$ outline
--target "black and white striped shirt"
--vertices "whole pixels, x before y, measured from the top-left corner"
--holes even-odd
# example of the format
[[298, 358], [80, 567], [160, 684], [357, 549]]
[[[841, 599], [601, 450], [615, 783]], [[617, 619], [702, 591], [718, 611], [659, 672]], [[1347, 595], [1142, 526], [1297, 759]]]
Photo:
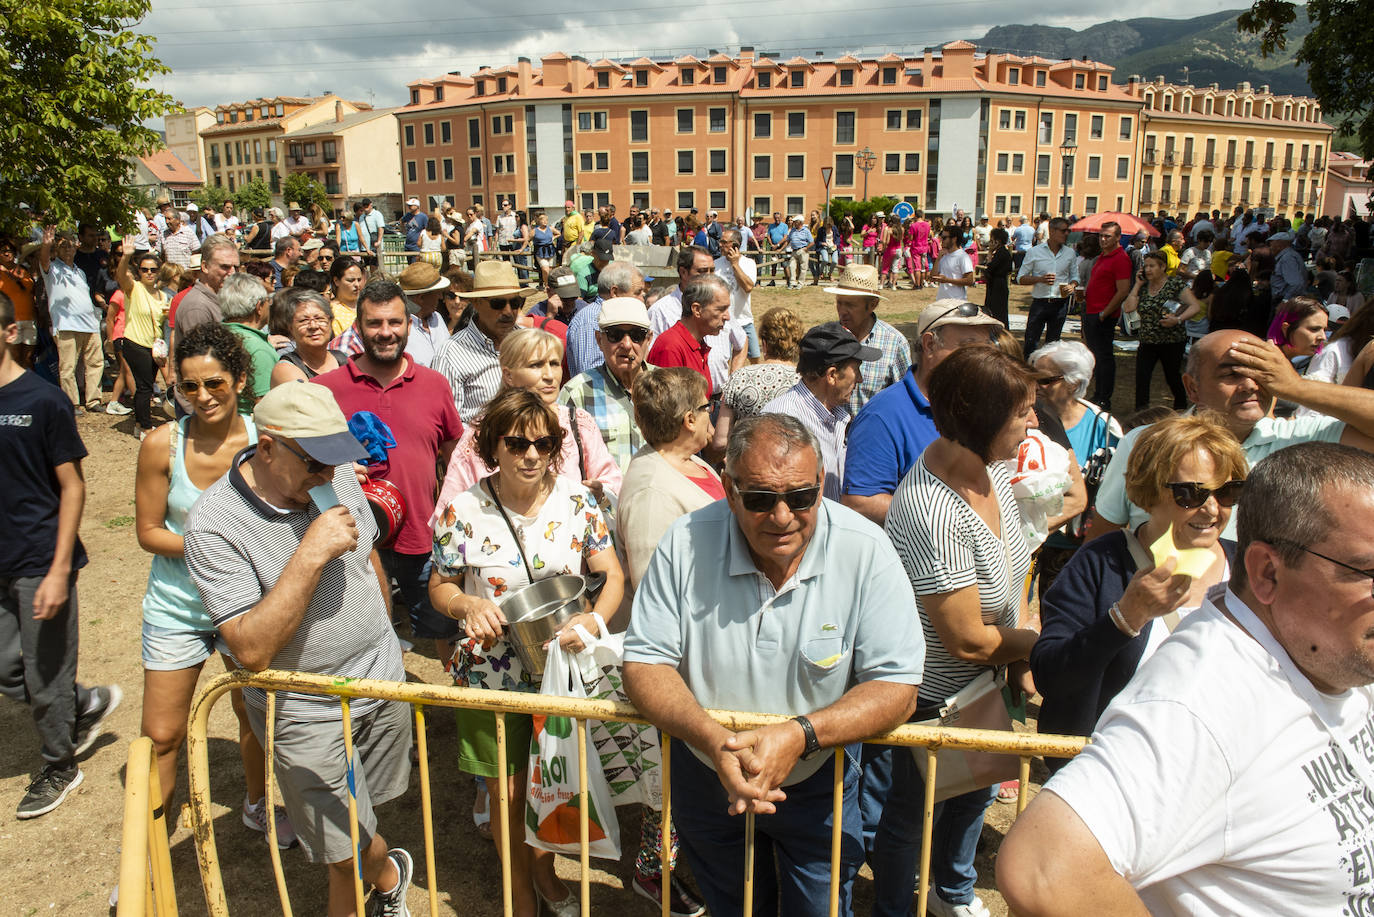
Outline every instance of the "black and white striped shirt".
[[438, 347], [430, 366], [444, 376], [452, 390], [455, 406], [465, 427], [474, 425], [487, 403], [498, 393], [502, 379], [496, 344], [480, 330], [474, 320], [456, 332]]
[[[239, 468], [257, 449], [252, 445], [236, 456], [229, 472], [201, 495], [188, 516], [184, 536], [187, 565], [216, 628], [249, 611], [274, 587], [320, 510], [312, 504], [301, 510], [283, 510], [261, 500], [244, 479]], [[356, 548], [326, 564], [297, 631], [271, 660], [271, 668], [347, 677], [405, 681], [400, 645], [389, 622], [370, 554], [378, 529], [351, 466], [339, 466], [332, 481], [338, 499], [353, 515], [360, 537]], [[277, 716], [285, 720], [339, 720], [340, 702], [333, 697], [283, 692], [278, 695]], [[267, 705], [264, 691], [245, 689], [245, 700], [263, 711]], [[382, 701], [358, 699], [352, 711], [361, 715]]]
[[1019, 515], [1007, 471], [1000, 461], [988, 466], [1001, 514], [1002, 539], [995, 535], [968, 503], [928, 469], [922, 456], [902, 480], [893, 496], [885, 526], [910, 579], [919, 611], [926, 644], [924, 679], [919, 691], [922, 706], [943, 702], [990, 667], [956, 659], [946, 650], [924, 607], [924, 597], [977, 586], [984, 623], [1017, 627], [1023, 583], [1032, 559], [1024, 538], [1019, 537]]

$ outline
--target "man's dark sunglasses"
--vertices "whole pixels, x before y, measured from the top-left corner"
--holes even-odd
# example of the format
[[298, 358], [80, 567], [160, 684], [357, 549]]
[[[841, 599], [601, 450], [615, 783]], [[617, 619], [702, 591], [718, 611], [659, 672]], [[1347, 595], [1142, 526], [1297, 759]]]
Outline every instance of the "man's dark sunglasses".
[[499, 312], [508, 309], [513, 309], [518, 312], [523, 307], [524, 303], [523, 298], [511, 298], [509, 299], [488, 299], [487, 304], [494, 310]]
[[1204, 505], [1210, 497], [1215, 496], [1219, 505], [1226, 508], [1233, 507], [1239, 499], [1244, 488], [1245, 480], [1232, 480], [1215, 489], [1209, 489], [1196, 482], [1172, 482], [1165, 484], [1170, 490], [1177, 506], [1186, 509], [1195, 509]]
[[799, 512], [809, 509], [815, 505], [821, 492], [821, 486], [818, 484], [783, 492], [764, 490], [736, 490], [744, 510], [754, 513], [767, 513], [772, 511], [781, 499], [792, 512]]
[[550, 455], [558, 444], [554, 437], [548, 435], [532, 440], [523, 436], [509, 435], [502, 438], [508, 450], [515, 454], [520, 455], [526, 453], [532, 445], [540, 455]]
[[971, 302], [964, 302], [943, 312], [925, 328], [930, 331], [942, 320], [952, 314], [957, 312], [960, 317], [967, 318], [971, 318], [979, 315], [980, 311], [979, 307], [975, 304]]
[[305, 465], [307, 472], [312, 475], [318, 474], [330, 466], [311, 457], [301, 450], [294, 447], [282, 439], [277, 437], [271, 437], [279, 444], [302, 460]]
[[601, 330], [610, 343], [617, 344], [627, 335], [634, 344], [642, 344], [650, 333], [647, 329], [636, 327], [619, 326]]

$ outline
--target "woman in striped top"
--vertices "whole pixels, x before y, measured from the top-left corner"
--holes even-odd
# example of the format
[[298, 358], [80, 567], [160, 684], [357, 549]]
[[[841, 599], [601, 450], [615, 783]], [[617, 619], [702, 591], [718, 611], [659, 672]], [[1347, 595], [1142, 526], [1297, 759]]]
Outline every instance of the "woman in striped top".
[[[912, 582], [926, 643], [925, 669], [915, 718], [929, 718], [948, 699], [991, 668], [1007, 666], [1012, 685], [1033, 694], [1027, 660], [1038, 633], [1024, 625], [1028, 612], [1023, 583], [1031, 563], [1030, 551], [1019, 534], [1019, 515], [1003, 460], [1013, 457], [1030, 430], [1038, 425], [1033, 411], [1037, 374], [1024, 363], [988, 345], [974, 345], [956, 350], [935, 369], [930, 384], [930, 399], [939, 438], [928, 447], [896, 490], [885, 525]], [[975, 917], [987, 911], [972, 891], [977, 877], [973, 864], [984, 815], [998, 788], [992, 786], [949, 799], [937, 806], [930, 910], [932, 914]], [[894, 767], [894, 791], [887, 805], [918, 810], [925, 791], [907, 756], [898, 756], [907, 779]], [[918, 822], [909, 857], [911, 868], [902, 876], [908, 908], [920, 828]]]

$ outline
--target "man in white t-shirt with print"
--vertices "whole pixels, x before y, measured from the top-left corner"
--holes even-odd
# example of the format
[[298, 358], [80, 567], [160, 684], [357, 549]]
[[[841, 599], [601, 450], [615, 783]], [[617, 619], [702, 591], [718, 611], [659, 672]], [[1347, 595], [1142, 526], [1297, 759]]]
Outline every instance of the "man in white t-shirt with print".
[[967, 299], [967, 289], [975, 283], [974, 268], [971, 259], [962, 246], [961, 233], [957, 228], [946, 228], [940, 233], [941, 254], [937, 262], [935, 271], [930, 275], [930, 279], [938, 284], [937, 299]]
[[999, 853], [996, 879], [1012, 910], [1023, 917], [1090, 915], [1363, 915], [1374, 910], [1374, 611], [1374, 455], [1331, 443], [1304, 443], [1278, 451], [1253, 468], [1239, 507], [1239, 539], [1229, 588], [1213, 588], [1204, 606], [1185, 620], [1104, 712], [1088, 748], [1054, 777], [1012, 828]]

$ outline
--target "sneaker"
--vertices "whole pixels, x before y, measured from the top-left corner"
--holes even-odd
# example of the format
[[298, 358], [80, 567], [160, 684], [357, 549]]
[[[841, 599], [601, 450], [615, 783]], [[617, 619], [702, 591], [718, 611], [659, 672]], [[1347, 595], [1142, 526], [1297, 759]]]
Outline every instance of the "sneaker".
[[85, 405], [87, 411], [93, 413], [100, 411], [104, 406], [99, 399], [93, 399]]
[[89, 750], [102, 733], [101, 727], [110, 714], [120, 705], [123, 695], [122, 689], [116, 684], [104, 686], [91, 687], [89, 708], [77, 716], [74, 732], [74, 757], [80, 756]]
[[[245, 795], [242, 811], [242, 820], [245, 826], [267, 836], [269, 829], [265, 798], [251, 804]], [[280, 850], [289, 849], [297, 845], [298, 841], [295, 831], [283, 807], [276, 806], [276, 822], [277, 844]]]
[[85, 415], [86, 411], [84, 407], [80, 405], [76, 405], [73, 409], [76, 416], [80, 416]]
[[927, 898], [927, 913], [936, 917], [990, 917], [990, 913], [987, 907], [981, 899], [975, 895], [969, 903], [960, 905], [953, 905], [944, 900], [932, 889]]
[[68, 768], [61, 768], [54, 765], [45, 765], [36, 778], [30, 784], [16, 811], [16, 817], [21, 820], [34, 818], [46, 814], [59, 806], [72, 791], [83, 782], [84, 774], [74, 763]]
[[367, 906], [367, 917], [408, 917], [409, 913], [406, 901], [406, 895], [412, 878], [413, 862], [407, 851], [401, 848], [392, 848], [388, 853], [395, 864], [398, 874], [398, 882], [391, 891], [384, 893], [375, 888]]
[[[701, 917], [706, 911], [706, 907], [686, 885], [673, 875], [669, 891], [670, 914], [674, 917]], [[657, 906], [661, 906], [661, 876], [647, 877], [636, 871], [631, 886], [634, 893], [649, 900]]]
[[118, 401], [112, 400], [106, 405], [105, 410], [107, 414], [119, 416], [127, 415], [132, 413], [132, 409]]

